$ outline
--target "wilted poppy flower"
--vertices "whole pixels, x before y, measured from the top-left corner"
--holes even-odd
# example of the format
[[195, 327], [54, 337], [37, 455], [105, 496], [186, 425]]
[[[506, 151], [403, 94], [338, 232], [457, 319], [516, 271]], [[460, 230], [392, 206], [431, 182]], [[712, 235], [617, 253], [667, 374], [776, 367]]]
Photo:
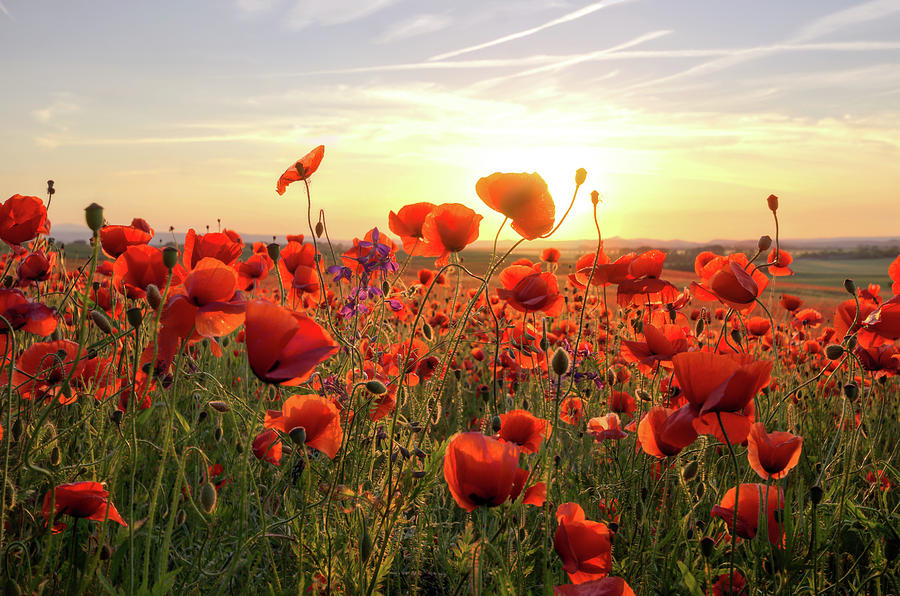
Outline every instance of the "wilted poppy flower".
[[[169, 275], [169, 271], [163, 261], [163, 250], [147, 245], [135, 245], [127, 248], [116, 260], [113, 270], [113, 286], [120, 292], [133, 299], [143, 298], [146, 294], [146, 289], [151, 283], [160, 288], [165, 288]], [[172, 285], [177, 286], [181, 281], [185, 271], [179, 265], [172, 270]]]
[[240, 236], [232, 230], [226, 229], [222, 232], [210, 232], [199, 236], [192, 227], [186, 234], [182, 260], [185, 267], [190, 270], [202, 259], [208, 257], [214, 258], [230, 266], [236, 262], [242, 253], [244, 245]]
[[684, 406], [676, 410], [660, 407], [653, 407], [644, 415], [638, 426], [638, 437], [641, 447], [645, 453], [659, 458], [663, 458], [676, 455], [684, 448], [691, 444], [697, 437], [697, 432], [693, 427], [694, 416], [688, 406]]
[[610, 413], [604, 416], [596, 417], [590, 419], [587, 424], [588, 431], [597, 441], [602, 442], [606, 440], [619, 440], [626, 437], [627, 433], [621, 428], [619, 416], [615, 413]]
[[546, 183], [537, 173], [498, 173], [480, 179], [476, 184], [476, 192], [485, 204], [509, 218], [513, 229], [526, 239], [532, 240], [543, 235], [552, 229], [555, 218], [555, 206]]
[[775, 276], [787, 276], [794, 275], [794, 271], [789, 268], [793, 260], [791, 255], [786, 250], [777, 251], [774, 247], [768, 256], [767, 262], [770, 266], [768, 268], [769, 273]]
[[754, 539], [759, 526], [760, 503], [764, 501], [767, 518], [768, 537], [771, 544], [777, 546], [783, 544], [783, 534], [781, 526], [775, 519], [775, 510], [783, 511], [784, 503], [784, 494], [781, 487], [754, 483], [745, 483], [740, 485], [739, 492], [734, 488], [728, 490], [721, 502], [712, 509], [711, 516], [720, 518], [725, 521], [729, 533], [734, 525], [736, 493], [738, 493], [736, 535], [745, 539]]
[[[84, 518], [97, 521], [104, 521], [108, 519], [126, 527], [128, 525], [108, 498], [109, 493], [100, 482], [76, 482], [57, 485], [54, 491], [48, 491], [43, 502], [42, 512], [45, 519], [49, 521], [51, 506], [53, 500], [54, 517], [62, 515], [70, 515], [77, 518]], [[53, 529], [54, 534], [66, 528], [64, 523], [55, 523]]]
[[278, 194], [282, 195], [285, 193], [287, 186], [294, 182], [308, 179], [318, 168], [324, 156], [325, 146], [321, 145], [311, 151], [286, 170], [278, 180], [276, 189]]
[[102, 227], [99, 232], [102, 250], [114, 260], [130, 246], [148, 244], [154, 235], [154, 231], [144, 219], [134, 218], [130, 226], [118, 225], [107, 225]]
[[583, 509], [577, 503], [569, 502], [560, 505], [556, 512], [558, 524], [554, 539], [554, 547], [563, 562], [563, 569], [573, 583], [578, 584], [603, 578], [609, 574], [612, 565], [611, 548], [611, 536], [608, 528], [604, 523], [587, 520]]
[[634, 591], [622, 577], [606, 577], [601, 579], [577, 584], [560, 585], [554, 587], [554, 596], [634, 596]]
[[549, 272], [544, 272], [529, 266], [513, 265], [504, 269], [499, 276], [499, 280], [503, 287], [497, 289], [497, 295], [514, 309], [521, 312], [542, 312], [548, 316], [558, 316], [562, 311], [564, 304], [564, 298], [559, 292], [556, 276]]
[[57, 319], [53, 310], [41, 303], [30, 300], [19, 289], [12, 289], [0, 288], [0, 317], [0, 334], [4, 334], [21, 329], [34, 334], [42, 336], [50, 335], [57, 328]]
[[292, 386], [300, 384], [309, 378], [317, 365], [335, 354], [338, 348], [327, 331], [310, 318], [288, 310], [265, 300], [257, 300], [246, 303], [245, 340], [250, 366], [258, 378], [265, 382]]
[[301, 427], [305, 429], [306, 437], [305, 444], [320, 451], [328, 457], [333, 459], [340, 447], [343, 437], [343, 431], [340, 425], [340, 413], [333, 401], [314, 394], [307, 395], [292, 395], [284, 403], [281, 410], [268, 410], [265, 419], [265, 427], [269, 429], [276, 429], [288, 435], [295, 428]]
[[252, 444], [252, 449], [253, 453], [256, 458], [270, 463], [274, 465], [280, 465], [283, 449], [280, 437], [276, 431], [272, 429], [266, 429], [257, 435]]
[[401, 238], [404, 251], [411, 256], [420, 253], [419, 247], [424, 243], [422, 229], [427, 215], [434, 209], [435, 205], [428, 202], [419, 202], [402, 207], [397, 214], [390, 210], [389, 217], [389, 226], [391, 231]]
[[457, 203], [450, 203], [437, 206], [427, 215], [422, 228], [422, 233], [426, 243], [422, 248], [421, 255], [437, 257], [436, 266], [441, 267], [449, 263], [449, 254], [461, 251], [478, 238], [480, 222], [483, 217], [464, 205]]
[[47, 211], [41, 199], [37, 197], [15, 194], [0, 205], [0, 239], [11, 245], [18, 245], [23, 244], [35, 238], [40, 234], [49, 234], [50, 225], [47, 219]]
[[551, 429], [550, 425], [546, 420], [536, 417], [526, 410], [518, 409], [500, 415], [501, 425], [499, 436], [503, 441], [517, 444], [523, 453], [538, 453], [542, 439], [550, 435]]
[[798, 464], [804, 438], [793, 434], [779, 431], [766, 433], [764, 423], [754, 423], [748, 436], [748, 458], [751, 468], [763, 479], [782, 479]]
[[525, 471], [518, 468], [519, 449], [516, 444], [497, 440], [477, 432], [467, 432], [454, 435], [450, 440], [445, 451], [443, 463], [444, 478], [454, 499], [460, 507], [469, 512], [480, 506], [492, 507], [501, 505], [514, 495], [517, 475]]

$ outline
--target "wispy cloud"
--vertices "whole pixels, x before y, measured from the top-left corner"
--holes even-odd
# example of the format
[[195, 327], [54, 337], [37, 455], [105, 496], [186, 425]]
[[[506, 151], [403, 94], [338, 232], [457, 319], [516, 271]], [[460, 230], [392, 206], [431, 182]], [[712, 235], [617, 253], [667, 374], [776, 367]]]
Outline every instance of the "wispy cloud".
[[607, 0], [597, 2], [542, 24], [538, 26], [511, 34], [486, 42], [466, 47], [434, 56], [428, 59], [434, 61], [443, 60], [498, 45], [529, 36], [552, 27], [577, 20], [604, 8], [625, 2], [630, 0]]
[[798, 42], [819, 38], [853, 25], [880, 19], [900, 11], [900, 0], [872, 0], [849, 8], [838, 11], [817, 19], [803, 27], [793, 36], [792, 40]]
[[382, 10], [399, 1], [400, 0], [298, 0], [289, 12], [287, 21], [290, 26], [296, 29], [300, 29], [313, 25], [335, 25], [351, 22], [366, 17]]
[[453, 19], [447, 15], [439, 14], [420, 14], [400, 21], [390, 26], [383, 34], [378, 37], [376, 41], [380, 43], [388, 43], [436, 32], [447, 28], [453, 23]]
[[53, 103], [44, 108], [34, 110], [30, 113], [34, 119], [41, 124], [46, 125], [53, 125], [58, 127], [65, 128], [65, 125], [59, 121], [59, 117], [71, 114], [80, 111], [80, 106], [70, 93], [58, 93]]
[[2, 1], [0, 1], [0, 12], [1, 12], [7, 17], [11, 20], [15, 21], [15, 20]]

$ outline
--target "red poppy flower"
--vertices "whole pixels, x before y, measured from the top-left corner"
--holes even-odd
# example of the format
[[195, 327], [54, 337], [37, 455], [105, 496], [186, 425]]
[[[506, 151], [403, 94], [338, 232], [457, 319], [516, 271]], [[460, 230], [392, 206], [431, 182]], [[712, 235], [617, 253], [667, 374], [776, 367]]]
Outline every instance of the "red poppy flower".
[[[477, 432], [467, 432], [454, 435], [450, 440], [445, 451], [443, 463], [444, 477], [453, 498], [460, 507], [469, 512], [480, 506], [492, 507], [501, 505], [513, 496], [517, 477], [523, 471], [518, 467], [519, 449], [516, 444], [497, 440]], [[524, 479], [518, 478], [524, 485]]]
[[617, 413], [626, 415], [630, 417], [633, 416], [636, 410], [636, 403], [634, 397], [628, 393], [623, 391], [614, 390], [610, 392], [608, 404], [611, 411]]
[[771, 321], [766, 317], [751, 317], [746, 322], [747, 331], [752, 335], [756, 337], [761, 337], [767, 335], [765, 334], [771, 330]]
[[236, 232], [226, 229], [222, 232], [212, 232], [199, 235], [191, 227], [186, 234], [182, 260], [185, 267], [190, 270], [203, 258], [212, 257], [230, 266], [234, 264], [242, 254], [244, 244], [241, 238]]
[[785, 294], [781, 296], [780, 302], [781, 306], [786, 310], [791, 312], [795, 311], [800, 308], [804, 304], [803, 300], [798, 297], [789, 294]]
[[427, 216], [421, 230], [426, 243], [422, 248], [421, 255], [437, 257], [436, 266], [443, 267], [449, 262], [449, 254], [461, 251], [478, 238], [480, 222], [483, 217], [464, 205], [457, 203], [450, 203], [437, 206]]
[[676, 354], [687, 350], [687, 339], [681, 326], [665, 324], [661, 329], [651, 324], [645, 322], [642, 328], [645, 342], [641, 342], [626, 340], [621, 341], [621, 353], [626, 362], [637, 363], [642, 372], [650, 372], [657, 364], [668, 365], [667, 368], [671, 368], [672, 357]]
[[774, 247], [768, 256], [767, 262], [770, 266], [768, 268], [769, 273], [775, 276], [790, 276], [795, 274], [789, 267], [793, 260], [791, 255], [786, 250], [777, 251]]
[[549, 272], [540, 272], [539, 268], [517, 265], [513, 265], [504, 269], [499, 276], [499, 281], [505, 287], [497, 289], [497, 295], [513, 308], [518, 311], [526, 313], [531, 312], [542, 312], [548, 316], [554, 317], [561, 314], [564, 304], [564, 298], [559, 292], [556, 276]]
[[[16, 367], [12, 377], [12, 382], [18, 389], [22, 397], [26, 399], [40, 398], [68, 377], [80, 375], [85, 363], [84, 349], [80, 350], [77, 343], [67, 340], [52, 341], [36, 343], [27, 348], [16, 360]], [[61, 401], [69, 402], [68, 398], [60, 397]]]
[[[76, 482], [57, 485], [55, 489], [55, 498], [52, 491], [48, 491], [43, 501], [42, 512], [45, 519], [49, 521], [51, 505], [53, 500], [54, 516], [66, 515], [98, 521], [104, 521], [108, 519], [126, 527], [128, 526], [113, 504], [109, 502], [109, 492], [103, 488], [102, 484], [95, 482]], [[54, 534], [61, 531], [67, 526], [61, 523], [55, 523], [53, 529]]]
[[621, 427], [619, 416], [615, 413], [610, 413], [604, 416], [596, 417], [589, 419], [587, 426], [589, 433], [599, 442], [607, 440], [619, 440], [626, 437], [627, 433]]
[[256, 300], [246, 304], [245, 339], [250, 366], [258, 378], [265, 382], [292, 386], [300, 384], [309, 378], [317, 365], [335, 354], [339, 348], [328, 333], [311, 318], [288, 310], [264, 300]]
[[775, 510], [784, 510], [784, 494], [781, 487], [752, 483], [745, 483], [740, 485], [739, 492], [734, 488], [728, 490], [721, 502], [712, 509], [711, 516], [720, 518], [725, 521], [729, 533], [734, 524], [736, 493], [738, 493], [736, 535], [745, 539], [753, 539], [758, 531], [760, 504], [764, 500], [767, 519], [768, 537], [771, 544], [778, 546], [783, 543], [783, 533], [780, 525], [775, 518]]
[[868, 316], [863, 322], [862, 328], [867, 331], [875, 334], [885, 339], [892, 340], [900, 339], [900, 294], [885, 302]]
[[685, 406], [676, 410], [660, 407], [653, 407], [644, 415], [638, 426], [638, 437], [641, 447], [645, 453], [659, 458], [663, 458], [676, 455], [684, 448], [691, 444], [698, 437], [693, 425], [694, 417], [689, 407]]
[[20, 262], [17, 268], [17, 274], [20, 284], [24, 286], [32, 283], [45, 281], [49, 279], [56, 258], [56, 254], [52, 252], [48, 254], [41, 250], [37, 250], [26, 255]]
[[19, 289], [12, 289], [0, 288], [0, 317], [0, 334], [4, 334], [21, 329], [40, 336], [48, 336], [57, 328], [57, 319], [53, 310], [41, 303], [30, 300]]
[[343, 437], [343, 431], [340, 425], [340, 413], [333, 401], [314, 394], [309, 395], [292, 395], [284, 403], [281, 410], [268, 410], [265, 419], [265, 427], [271, 429], [277, 429], [287, 434], [297, 427], [303, 427], [306, 432], [306, 440], [305, 444], [320, 451], [332, 460], [340, 448]]
[[718, 575], [715, 582], [712, 585], [712, 596], [748, 596], [749, 592], [746, 585], [746, 578], [736, 569], [733, 573], [733, 582], [731, 582], [727, 573]]
[[558, 524], [554, 539], [554, 547], [563, 562], [563, 569], [568, 575], [571, 582], [578, 584], [603, 578], [609, 574], [612, 565], [611, 548], [611, 535], [605, 523], [587, 520], [583, 509], [577, 503], [569, 502], [560, 505], [556, 512]]
[[[165, 288], [169, 275], [169, 271], [163, 261], [163, 250], [147, 245], [135, 245], [129, 247], [116, 259], [113, 269], [113, 286], [120, 292], [133, 299], [139, 299], [145, 297], [147, 285], [153, 284], [160, 288]], [[172, 271], [172, 286], [179, 285], [184, 274], [184, 269], [177, 265]]]
[[554, 587], [554, 596], [634, 596], [635, 594], [633, 590], [622, 577], [606, 577], [601, 579], [577, 584], [560, 585]]
[[584, 415], [584, 404], [582, 399], [578, 397], [570, 397], [565, 399], [564, 399], [560, 405], [559, 418], [565, 422], [574, 425], [579, 424]]
[[893, 282], [892, 289], [893, 294], [900, 295], [900, 255], [889, 265], [888, 274], [890, 278]]
[[270, 270], [274, 267], [274, 263], [268, 254], [260, 253], [255, 253], [245, 261], [237, 263], [235, 267], [238, 277], [238, 286], [240, 290], [249, 291], [255, 289], [267, 276]]
[[324, 156], [325, 146], [321, 145], [311, 151], [286, 170], [278, 180], [276, 190], [279, 195], [283, 195], [290, 184], [294, 182], [308, 179], [318, 168]]
[[551, 426], [546, 420], [536, 417], [526, 410], [518, 409], [500, 415], [501, 425], [499, 436], [503, 441], [517, 444], [523, 453], [535, 453], [539, 451], [542, 440], [551, 434]]
[[403, 206], [397, 214], [390, 210], [389, 217], [389, 224], [390, 230], [401, 238], [404, 251], [411, 256], [420, 253], [419, 247], [424, 244], [422, 229], [426, 218], [436, 205], [428, 202], [421, 202]]
[[311, 268], [315, 267], [315, 250], [314, 245], [291, 241], [280, 251], [278, 265], [281, 272], [283, 282], [286, 283], [293, 278], [298, 267], [306, 267]]
[[798, 463], [802, 448], [803, 438], [787, 432], [777, 432], [766, 433], [764, 423], [754, 423], [751, 428], [748, 438], [748, 459], [751, 467], [763, 480], [784, 478]]
[[164, 329], [169, 329], [181, 338], [221, 337], [229, 334], [243, 323], [245, 304], [241, 295], [237, 290], [237, 275], [234, 269], [213, 258], [207, 257], [198, 262], [185, 278], [182, 287], [183, 293], [175, 294], [168, 299], [161, 316], [161, 323]]
[[272, 429], [266, 429], [257, 435], [252, 444], [252, 449], [253, 453], [256, 458], [270, 463], [274, 465], [280, 465], [280, 461], [283, 453], [283, 448], [280, 437], [276, 431]]
[[118, 225], [105, 225], [100, 230], [101, 246], [105, 254], [115, 259], [124, 252], [130, 246], [148, 244], [154, 235], [154, 231], [144, 219], [134, 218], [130, 226]]
[[555, 218], [555, 205], [544, 180], [536, 173], [498, 173], [480, 179], [476, 185], [476, 192], [485, 204], [509, 218], [513, 229], [527, 240], [532, 240], [543, 235], [552, 229]]
[[742, 253], [735, 253], [725, 257], [713, 255], [711, 259], [705, 261], [700, 265], [700, 255], [695, 263], [695, 268], [702, 279], [702, 283], [693, 283], [692, 288], [696, 296], [702, 300], [718, 300], [725, 304], [743, 312], [749, 312], [755, 304], [757, 297], [761, 295], [768, 283], [768, 278], [757, 268], [749, 264], [747, 257]]
[[40, 198], [32, 196], [24, 196], [15, 194], [0, 205], [0, 239], [11, 245], [21, 245], [35, 238], [40, 234], [48, 234], [50, 227], [45, 206]]
[[601, 251], [594, 266], [594, 253], [587, 254], [578, 259], [575, 266], [575, 273], [569, 275], [570, 282], [577, 288], [586, 288], [589, 278], [591, 285], [598, 286], [623, 283], [630, 278], [629, 268], [631, 263], [636, 257], [636, 253], [629, 253], [620, 257], [611, 264], [608, 257]]
[[558, 263], [561, 257], [561, 253], [558, 249], [550, 247], [543, 250], [540, 255], [540, 259], [545, 262], [550, 263]]

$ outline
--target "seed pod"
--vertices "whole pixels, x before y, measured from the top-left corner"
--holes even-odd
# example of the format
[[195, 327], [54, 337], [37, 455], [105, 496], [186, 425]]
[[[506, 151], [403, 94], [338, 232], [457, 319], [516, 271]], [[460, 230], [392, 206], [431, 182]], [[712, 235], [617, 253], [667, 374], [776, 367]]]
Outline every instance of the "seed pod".
[[293, 429], [288, 433], [292, 441], [299, 447], [304, 446], [306, 441], [306, 430], [303, 426], [298, 426]]
[[163, 249], [163, 262], [166, 267], [171, 271], [177, 263], [178, 259], [178, 252], [176, 248], [171, 247], [167, 247]]
[[109, 318], [100, 310], [91, 310], [90, 315], [91, 319], [98, 328], [104, 333], [108, 335], [114, 334], [115, 330]]
[[682, 478], [685, 482], [688, 482], [694, 478], [695, 478], [698, 472], [698, 465], [696, 461], [691, 461], [686, 465], [682, 468], [681, 472]]
[[218, 412], [223, 413], [230, 411], [230, 406], [226, 402], [217, 400], [215, 401], [209, 401], [207, 404], [209, 407]]
[[568, 371], [571, 363], [569, 355], [561, 346], [554, 353], [551, 360], [551, 367], [553, 371], [557, 376], [561, 376]]
[[85, 216], [88, 227], [94, 232], [98, 232], [103, 226], [104, 221], [103, 212], [103, 207], [96, 203], [92, 203], [87, 207], [85, 209]]
[[202, 487], [200, 493], [200, 502], [203, 509], [208, 513], [212, 513], [217, 504], [217, 493], [213, 484], [207, 481]]
[[158, 310], [162, 302], [163, 298], [158, 287], [154, 284], [148, 284], [146, 291], [146, 301], [152, 310]]
[[500, 417], [495, 415], [491, 421], [491, 426], [492, 430], [496, 433], [500, 431], [502, 425], [502, 421]]
[[851, 295], [856, 295], [856, 286], [853, 280], [848, 278], [844, 280], [843, 285], [846, 291]]
[[374, 379], [366, 382], [365, 386], [366, 390], [375, 395], [381, 395], [387, 392], [386, 386], [379, 380]]
[[825, 352], [826, 356], [831, 360], [836, 360], [842, 357], [844, 353], [844, 349], [841, 345], [837, 344], [831, 344], [825, 347]]
[[359, 548], [360, 558], [363, 564], [367, 562], [372, 552], [373, 543], [367, 528], [363, 525], [362, 533], [359, 544]]

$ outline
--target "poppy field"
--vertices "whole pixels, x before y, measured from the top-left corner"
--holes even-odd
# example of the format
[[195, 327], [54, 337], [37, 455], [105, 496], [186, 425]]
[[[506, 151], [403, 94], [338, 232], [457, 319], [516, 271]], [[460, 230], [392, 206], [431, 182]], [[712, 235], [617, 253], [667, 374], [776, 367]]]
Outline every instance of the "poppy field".
[[[771, 229], [745, 231], [760, 238], [757, 251], [697, 255], [691, 275], [667, 278], [665, 251], [606, 251], [603, 240], [604, 205], [583, 168], [573, 172], [571, 198], [552, 197], [540, 173], [493, 173], [479, 179], [461, 203], [391, 205], [379, 225], [358, 231], [329, 229], [325, 204], [315, 193], [315, 172], [328, 165], [321, 145], [271, 178], [298, 234], [247, 244], [236, 231], [187, 231], [183, 241], [164, 244], [138, 211], [133, 222], [107, 222], [100, 204], [85, 207], [85, 224], [92, 238], [90, 259], [66, 260], [65, 248], [52, 240], [54, 182], [43, 197], [14, 195], [0, 204], [0, 389], [0, 576], [5, 594], [525, 594], [600, 595], [661, 594], [900, 594], [900, 507], [897, 440], [900, 430], [900, 255], [888, 265], [889, 289], [847, 275], [841, 298], [822, 308], [778, 288], [793, 275], [793, 256], [781, 246], [778, 196], [759, 197], [759, 209], [771, 212]], [[576, 202], [591, 203], [596, 233], [594, 249], [571, 258], [551, 246]], [[465, 257], [477, 240], [493, 242], [483, 267], [470, 268]], [[486, 229], [478, 210], [503, 214], [501, 229]], [[498, 236], [508, 225], [518, 241], [498, 249]], [[357, 234], [351, 246], [332, 241]]]

